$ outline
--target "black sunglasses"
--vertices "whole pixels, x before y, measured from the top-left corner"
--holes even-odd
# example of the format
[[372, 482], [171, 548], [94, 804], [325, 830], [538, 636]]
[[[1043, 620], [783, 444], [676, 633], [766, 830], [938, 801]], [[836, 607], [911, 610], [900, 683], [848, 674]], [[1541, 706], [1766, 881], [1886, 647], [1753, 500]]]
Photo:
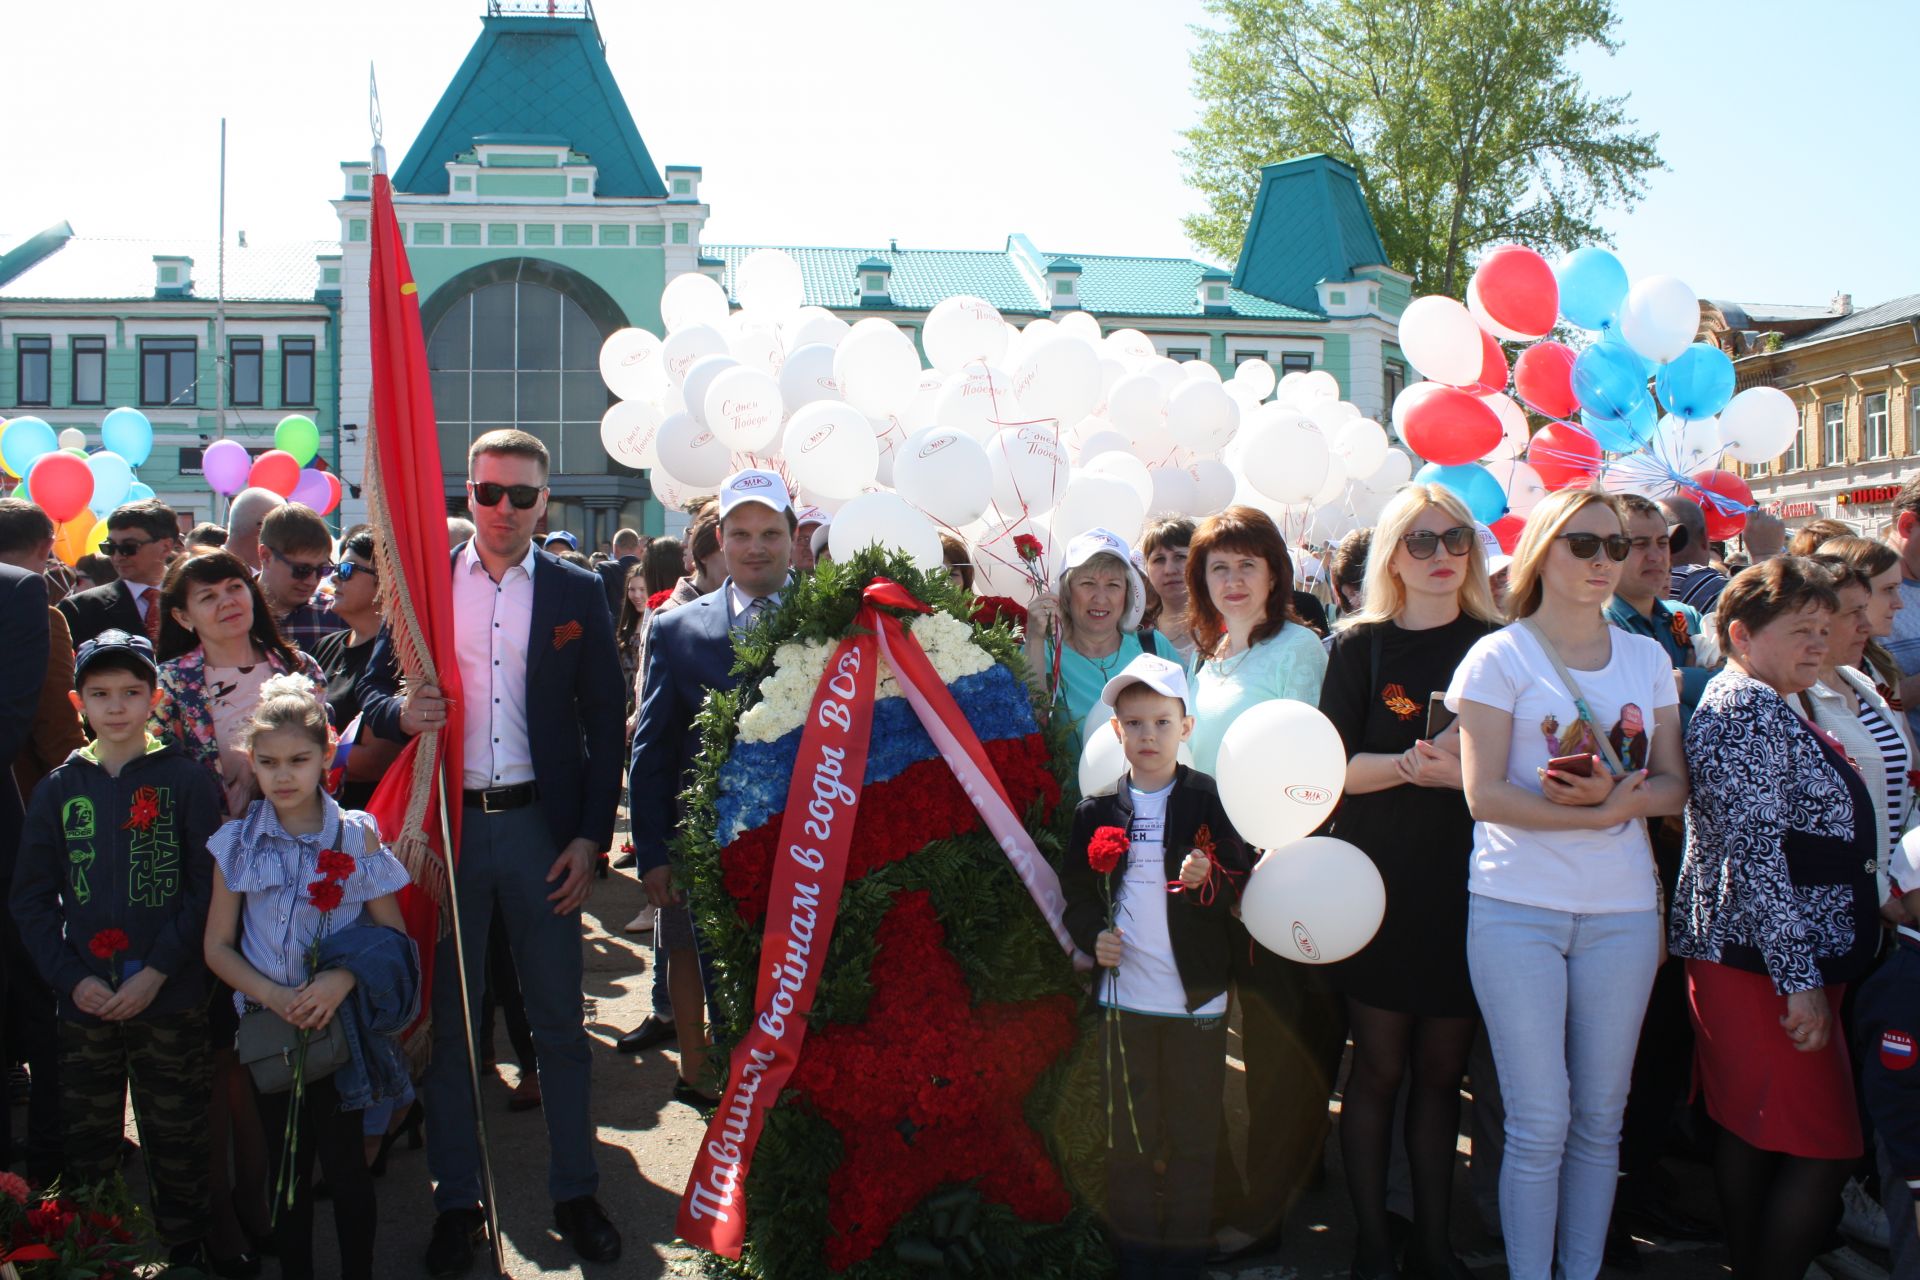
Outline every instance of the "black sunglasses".
[[1439, 547], [1443, 545], [1450, 556], [1462, 556], [1468, 554], [1477, 537], [1476, 531], [1470, 526], [1456, 526], [1441, 533], [1426, 531], [1415, 531], [1403, 535], [1402, 540], [1410, 556], [1417, 560], [1426, 560], [1434, 557]]
[[484, 507], [496, 507], [505, 496], [516, 510], [528, 510], [534, 507], [545, 486], [525, 485], [503, 485], [491, 482], [470, 484], [473, 497], [478, 504]]
[[1590, 533], [1564, 533], [1556, 536], [1556, 540], [1564, 540], [1577, 560], [1585, 561], [1595, 559], [1603, 547], [1609, 560], [1616, 562], [1625, 561], [1632, 549], [1632, 540], [1624, 533], [1605, 535]]
[[263, 543], [262, 547], [287, 568], [288, 572], [297, 582], [323, 577], [334, 571], [335, 565], [331, 562], [324, 562], [309, 564], [294, 561], [276, 549]]
[[103, 540], [100, 545], [103, 552], [110, 557], [130, 557], [136, 555], [145, 547], [153, 544], [155, 539], [140, 540], [130, 539], [124, 539], [117, 541]]
[[374, 565], [352, 562], [341, 562], [335, 570], [335, 577], [337, 581], [343, 583], [351, 581], [356, 575], [365, 575], [371, 578], [377, 579], [377, 571]]

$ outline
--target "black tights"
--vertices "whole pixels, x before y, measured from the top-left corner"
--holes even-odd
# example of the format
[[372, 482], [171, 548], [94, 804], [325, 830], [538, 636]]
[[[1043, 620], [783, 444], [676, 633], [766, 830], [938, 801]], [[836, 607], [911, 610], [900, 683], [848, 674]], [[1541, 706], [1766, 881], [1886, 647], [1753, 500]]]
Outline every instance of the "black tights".
[[1415, 1209], [1415, 1246], [1436, 1261], [1450, 1256], [1449, 1217], [1460, 1108], [1460, 1088], [1475, 1028], [1473, 1018], [1423, 1017], [1375, 1008], [1348, 998], [1353, 1060], [1342, 1101], [1340, 1128], [1344, 1166], [1357, 1229], [1356, 1260], [1362, 1270], [1375, 1273], [1391, 1271], [1394, 1263], [1387, 1222], [1386, 1200], [1394, 1115], [1402, 1078], [1412, 1064], [1404, 1131]]
[[1733, 1280], [1801, 1280], [1832, 1225], [1834, 1207], [1854, 1161], [1793, 1156], [1762, 1150], [1723, 1130], [1719, 1135], [1715, 1159], [1715, 1178]]

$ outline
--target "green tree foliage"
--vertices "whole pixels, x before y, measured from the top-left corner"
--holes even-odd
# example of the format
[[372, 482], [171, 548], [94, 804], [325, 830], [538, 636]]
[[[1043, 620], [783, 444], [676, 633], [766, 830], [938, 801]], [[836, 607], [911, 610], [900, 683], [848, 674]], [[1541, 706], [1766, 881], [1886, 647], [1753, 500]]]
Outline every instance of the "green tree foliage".
[[1321, 151], [1355, 167], [1393, 266], [1414, 274], [1417, 291], [1461, 296], [1476, 251], [1512, 241], [1549, 253], [1607, 239], [1596, 218], [1603, 207], [1630, 207], [1644, 192], [1648, 173], [1662, 168], [1656, 134], [1635, 132], [1624, 99], [1591, 96], [1567, 63], [1585, 45], [1616, 50], [1612, 0], [1206, 0], [1220, 27], [1196, 27], [1195, 92], [1206, 108], [1181, 154], [1189, 183], [1206, 194], [1210, 208], [1184, 221], [1194, 243], [1229, 260], [1237, 257], [1264, 164]]

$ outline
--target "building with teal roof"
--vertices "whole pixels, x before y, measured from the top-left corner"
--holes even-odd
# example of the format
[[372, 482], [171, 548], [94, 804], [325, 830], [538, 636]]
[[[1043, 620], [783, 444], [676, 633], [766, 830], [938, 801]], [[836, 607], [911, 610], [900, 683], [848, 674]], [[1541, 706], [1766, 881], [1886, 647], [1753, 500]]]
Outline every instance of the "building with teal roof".
[[[1361, 411], [1381, 419], [1408, 373], [1394, 338], [1411, 280], [1388, 264], [1353, 170], [1323, 155], [1266, 165], [1240, 259], [1230, 268], [1191, 258], [1095, 254], [1014, 234], [992, 249], [710, 244], [699, 166], [656, 165], [625, 103], [587, 0], [532, 4], [490, 0], [475, 43], [393, 173], [398, 215], [421, 297], [452, 511], [462, 509], [465, 451], [474, 434], [511, 425], [540, 435], [554, 455], [552, 521], [602, 543], [623, 523], [658, 531], [666, 520], [643, 475], [606, 456], [598, 427], [611, 399], [596, 369], [605, 335], [628, 324], [660, 331], [659, 293], [677, 274], [704, 272], [731, 292], [734, 270], [755, 248], [782, 247], [800, 266], [807, 301], [851, 320], [883, 315], [916, 339], [929, 309], [959, 293], [987, 299], [1015, 324], [1083, 310], [1107, 329], [1137, 328], [1167, 357], [1207, 360], [1224, 374], [1255, 356], [1283, 371], [1326, 369]], [[0, 417], [32, 412], [60, 426], [96, 427], [106, 405], [146, 402], [162, 441], [141, 477], [183, 508], [204, 515], [208, 499], [194, 471], [202, 438], [223, 432], [264, 448], [290, 393], [284, 352], [294, 349], [293, 393], [308, 394], [297, 353], [313, 342], [312, 414], [322, 427], [323, 452], [349, 484], [342, 521], [359, 519], [370, 379], [366, 305], [370, 163], [342, 163], [338, 243], [228, 248], [226, 350], [218, 350], [210, 272], [217, 248], [88, 239], [58, 227], [0, 256]], [[141, 378], [175, 360], [194, 391], [159, 405], [144, 398], [181, 389]], [[92, 399], [95, 340], [105, 341], [103, 401]], [[207, 392], [220, 379], [244, 381], [248, 404]]]

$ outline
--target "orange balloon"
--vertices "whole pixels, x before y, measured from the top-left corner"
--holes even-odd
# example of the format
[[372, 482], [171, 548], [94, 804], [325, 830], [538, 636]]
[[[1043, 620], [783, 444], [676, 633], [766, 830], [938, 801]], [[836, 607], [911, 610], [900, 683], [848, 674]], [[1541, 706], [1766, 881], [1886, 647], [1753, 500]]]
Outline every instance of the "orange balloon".
[[56, 527], [54, 551], [61, 561], [71, 566], [83, 555], [98, 548], [93, 536], [97, 524], [104, 537], [105, 527], [104, 521], [96, 519], [92, 512], [84, 509], [79, 513]]

